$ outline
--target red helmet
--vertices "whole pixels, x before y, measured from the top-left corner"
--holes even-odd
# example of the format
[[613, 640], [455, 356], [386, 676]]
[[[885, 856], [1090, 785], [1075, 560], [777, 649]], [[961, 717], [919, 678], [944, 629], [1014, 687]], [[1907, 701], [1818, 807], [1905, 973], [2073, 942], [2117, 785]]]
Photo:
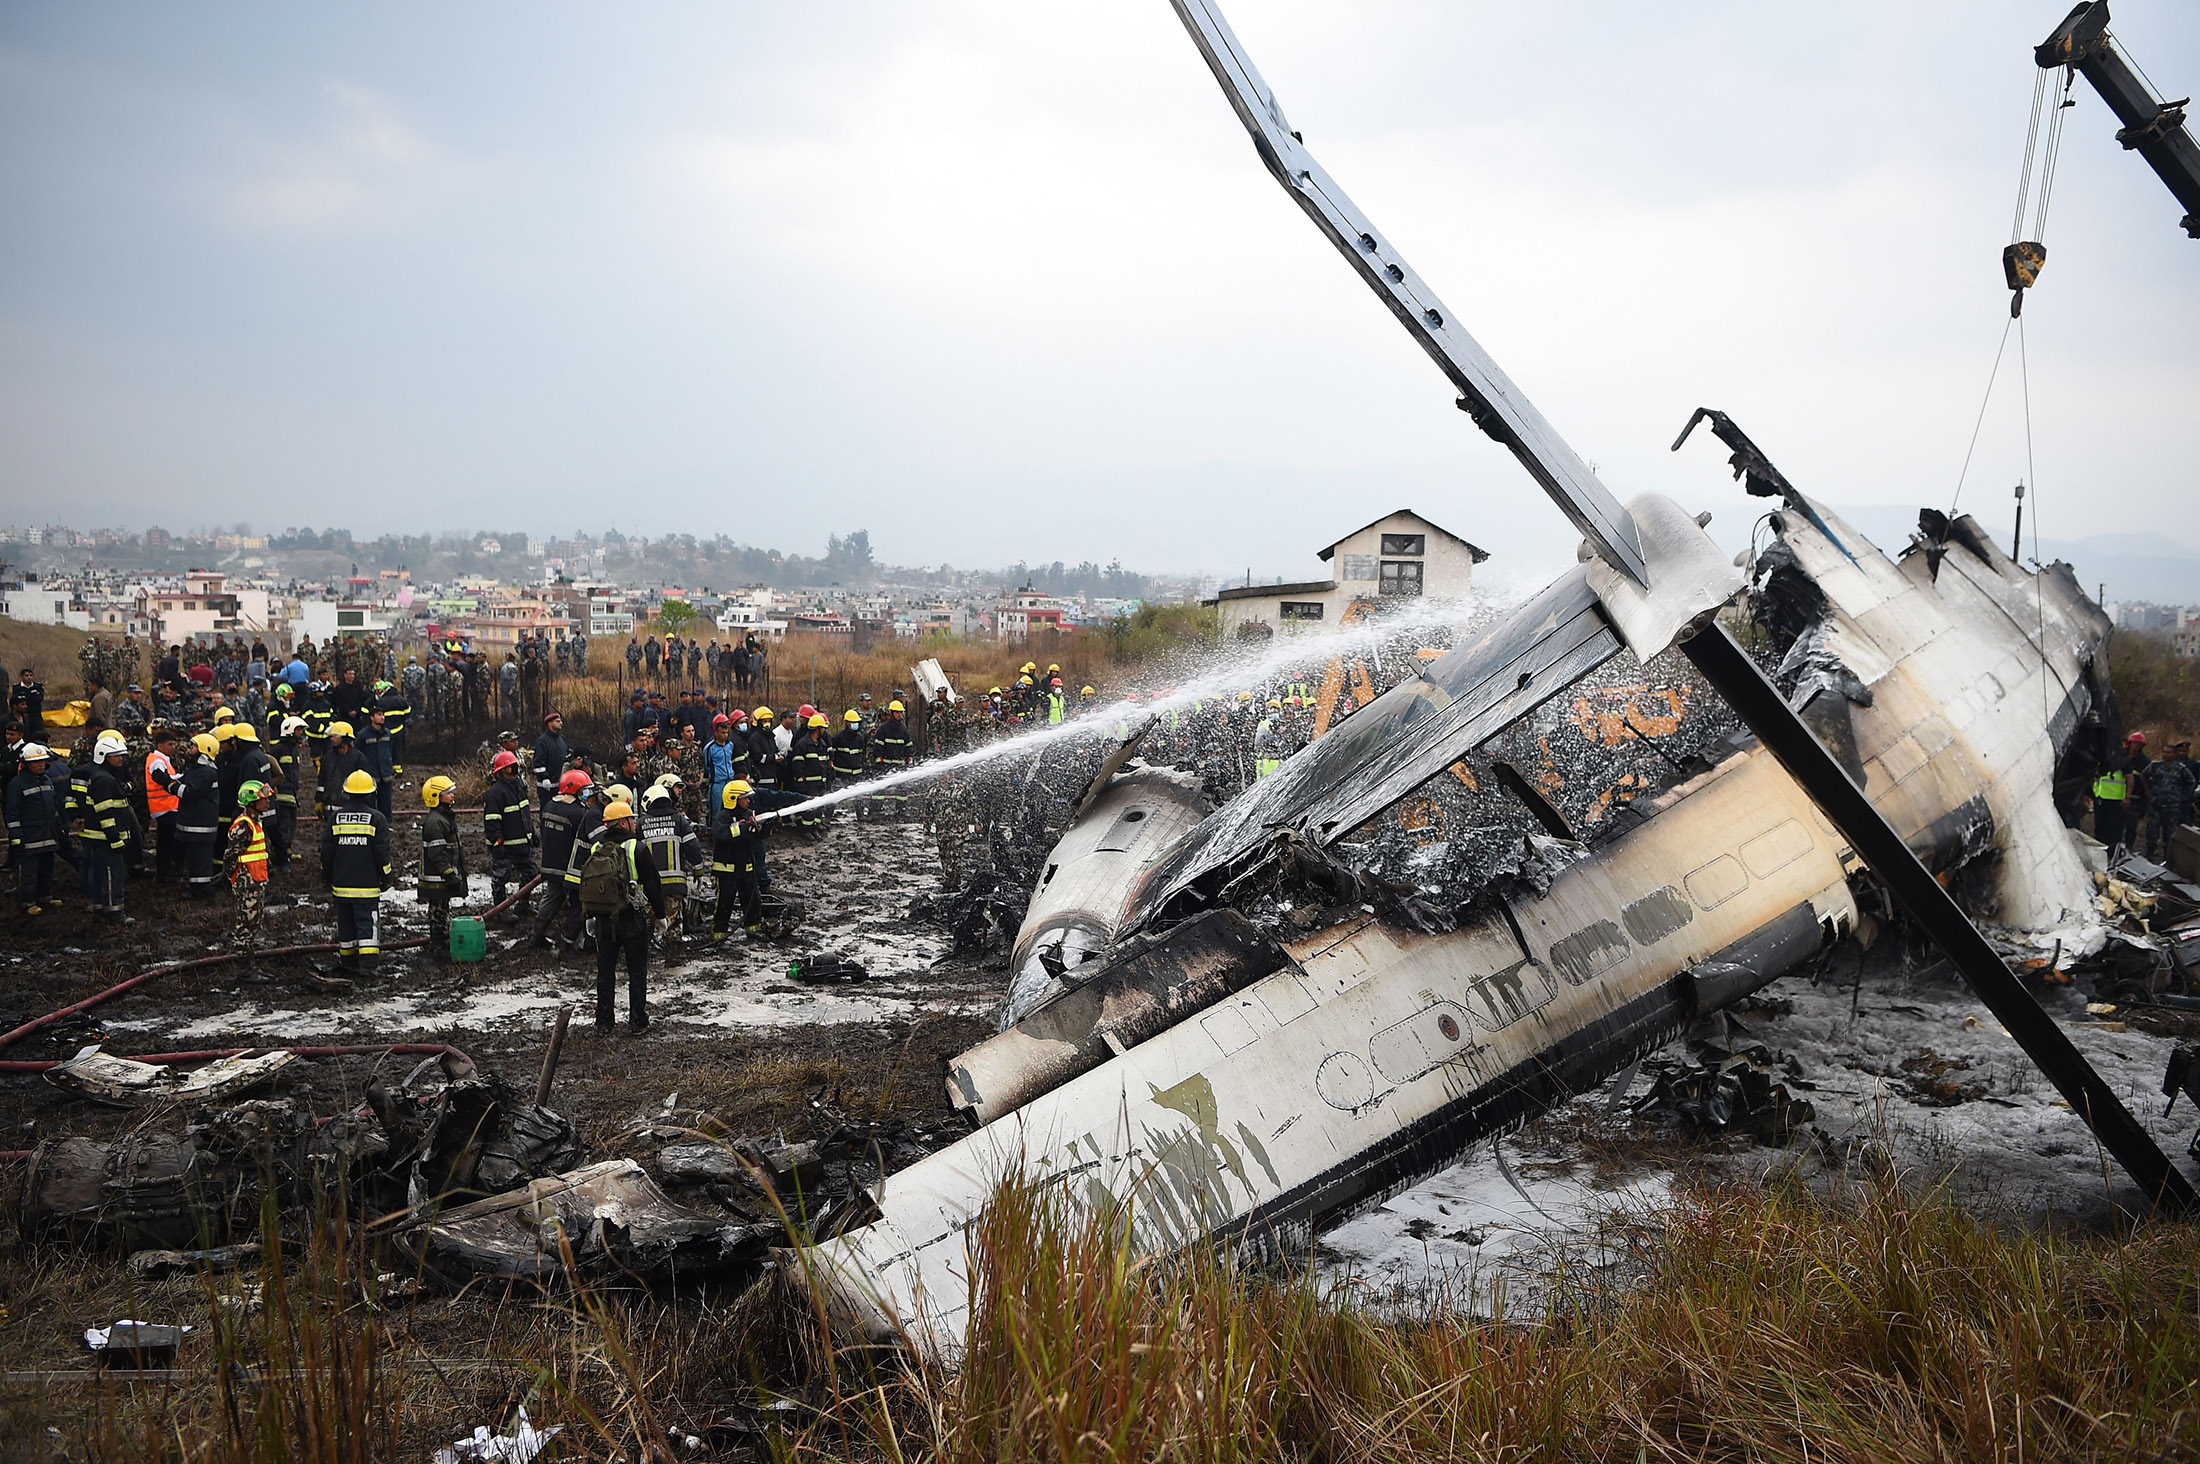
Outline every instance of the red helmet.
[[507, 770], [517, 768], [518, 764], [518, 757], [509, 751], [500, 751], [495, 755], [490, 765], [491, 774], [500, 774]]
[[592, 779], [588, 772], [578, 769], [567, 770], [561, 777], [558, 786], [559, 793], [568, 796], [577, 794], [591, 785]]
[[725, 713], [715, 714], [711, 721], [714, 729], [719, 726], [730, 726], [733, 719]]
[[2147, 740], [2144, 733], [2135, 731], [2129, 734], [2126, 739], [2126, 745], [2144, 745]]
[[816, 707], [804, 702], [799, 709], [798, 716], [806, 723], [808, 718], [816, 714]]
[[747, 719], [747, 713], [739, 708], [735, 708], [726, 715], [733, 724], [738, 725]]

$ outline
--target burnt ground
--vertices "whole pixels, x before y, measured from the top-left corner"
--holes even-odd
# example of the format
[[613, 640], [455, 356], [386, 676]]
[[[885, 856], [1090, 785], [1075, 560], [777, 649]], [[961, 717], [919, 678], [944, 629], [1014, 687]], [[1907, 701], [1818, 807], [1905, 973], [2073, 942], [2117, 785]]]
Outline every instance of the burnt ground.
[[[933, 847], [917, 822], [857, 823], [847, 817], [817, 838], [776, 835], [769, 855], [777, 892], [804, 902], [802, 918], [785, 938], [699, 949], [670, 970], [652, 961], [650, 1030], [628, 1033], [621, 972], [616, 1034], [593, 1031], [594, 955], [571, 959], [525, 946], [522, 929], [492, 924], [485, 962], [443, 967], [419, 949], [385, 956], [380, 972], [343, 993], [318, 989], [307, 972], [332, 956], [276, 956], [176, 973], [26, 1038], [0, 1053], [5, 1060], [62, 1059], [95, 1042], [118, 1054], [261, 1046], [448, 1042], [523, 1089], [532, 1088], [557, 1008], [575, 1010], [549, 1105], [573, 1121], [589, 1160], [649, 1156], [651, 1142], [630, 1132], [628, 1121], [675, 1106], [683, 1121], [727, 1135], [811, 1139], [817, 1106], [885, 1124], [929, 1147], [955, 1137], [940, 1078], [945, 1060], [990, 1032], [1006, 973], [947, 956], [947, 938], [907, 914], [911, 900], [938, 890]], [[129, 926], [98, 920], [68, 898], [62, 910], [27, 921], [11, 898], [0, 918], [0, 1031], [88, 996], [146, 966], [205, 954], [229, 929], [227, 895], [196, 904], [146, 881], [131, 886]], [[128, 1316], [204, 1322], [208, 1304], [197, 1279], [133, 1284], [120, 1257], [19, 1245], [12, 1202], [22, 1166], [0, 1166], [0, 1371], [83, 1368], [82, 1329]], [[0, 1074], [0, 1150], [26, 1150], [53, 1136], [116, 1137], [141, 1127], [179, 1132], [183, 1118], [92, 1104], [30, 1075]], [[407, 1311], [406, 1328], [426, 1352], [478, 1360], [531, 1318], [529, 1307], [467, 1294], [425, 1297]], [[420, 1058], [362, 1054], [302, 1061], [257, 1096], [291, 1096], [322, 1116], [356, 1109], [371, 1079], [395, 1085]], [[332, 929], [311, 856], [277, 879], [264, 945], [328, 941]], [[833, 954], [863, 966], [868, 979], [819, 988], [788, 979], [791, 960]], [[422, 913], [407, 889], [383, 898], [384, 943], [423, 934]], [[489, 905], [477, 816], [462, 816], [477, 914]], [[394, 862], [401, 877], [414, 865], [418, 820], [399, 818]], [[707, 1195], [676, 1195], [708, 1208]]]

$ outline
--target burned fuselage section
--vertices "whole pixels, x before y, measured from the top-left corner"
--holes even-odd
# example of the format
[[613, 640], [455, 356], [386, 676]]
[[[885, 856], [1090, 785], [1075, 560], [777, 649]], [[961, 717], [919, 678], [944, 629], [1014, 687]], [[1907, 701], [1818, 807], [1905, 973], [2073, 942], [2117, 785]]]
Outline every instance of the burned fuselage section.
[[[950, 1066], [949, 1098], [983, 1127], [883, 1184], [879, 1222], [826, 1248], [849, 1296], [951, 1350], [967, 1298], [961, 1230], [1007, 1175], [1056, 1185], [1077, 1205], [1122, 1207], [1137, 1243], [1155, 1251], [1232, 1233], [1264, 1240], [1321, 1225], [1395, 1191], [1666, 1042], [1685, 1026], [1790, 970], [1855, 925], [1861, 865], [1805, 792], [1676, 656], [1636, 662], [1610, 633], [1578, 571], [1373, 702], [1131, 873], [1118, 897], [1087, 890], [1082, 902], [1119, 911], [1107, 949], [1055, 977], [1059, 990]], [[1817, 506], [1779, 515], [1751, 595], [1792, 696], [1844, 736], [1868, 796], [1929, 864], [1972, 869], [1971, 887], [2005, 924], [2045, 929], [2085, 909], [2087, 889], [2050, 794], [2050, 774], [2089, 716], [2106, 623], [2060, 566], [2034, 575], [1978, 546], [1920, 544], [1894, 562]]]

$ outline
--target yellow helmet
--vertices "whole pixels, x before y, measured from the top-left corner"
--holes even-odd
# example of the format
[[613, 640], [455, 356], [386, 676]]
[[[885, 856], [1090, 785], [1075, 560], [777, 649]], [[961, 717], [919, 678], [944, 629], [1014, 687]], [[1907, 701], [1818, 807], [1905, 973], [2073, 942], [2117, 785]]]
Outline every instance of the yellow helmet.
[[211, 735], [217, 743], [227, 741], [235, 735], [238, 729], [237, 725], [231, 722], [217, 721], [212, 730]]
[[215, 711], [214, 720], [217, 728], [235, 719], [235, 714], [232, 708], [224, 706]]
[[1269, 709], [1281, 709], [1281, 702], [1276, 699], [1270, 699], [1266, 704]]
[[887, 711], [892, 712], [904, 712], [906, 709], [903, 703], [899, 700], [895, 700], [888, 704]]
[[1240, 703], [1248, 702], [1253, 699], [1253, 693], [1248, 690], [1241, 690], [1237, 695], [1236, 700]]
[[774, 713], [768, 706], [760, 705], [752, 712], [752, 719], [761, 722], [769, 722], [774, 720]]
[[455, 791], [455, 781], [448, 776], [438, 775], [430, 778], [422, 785], [421, 792], [423, 804], [431, 808], [438, 806], [443, 796]]
[[200, 753], [209, 757], [217, 756], [220, 749], [218, 741], [212, 734], [200, 733], [193, 736], [192, 741], [194, 748]]
[[225, 724], [224, 730], [228, 731], [235, 740], [257, 744], [260, 739], [257, 731], [251, 724], [241, 723]]
[[362, 769], [356, 770], [346, 777], [343, 786], [343, 791], [349, 794], [369, 794], [376, 791], [377, 783], [372, 775]]
[[752, 787], [747, 781], [737, 779], [727, 781], [722, 791], [722, 806], [729, 810], [735, 808], [740, 798], [751, 795]]
[[607, 823], [623, 819], [630, 819], [634, 817], [634, 811], [630, 803], [622, 799], [618, 799], [607, 805], [603, 812], [603, 820]]
[[326, 735], [331, 738], [342, 737], [347, 739], [354, 737], [354, 729], [350, 723], [343, 721], [334, 721], [329, 724]]
[[1036, 663], [1028, 661], [1019, 669], [1023, 672], [1033, 672], [1036, 668]]
[[844, 721], [849, 724], [858, 724], [862, 720], [860, 711], [850, 708], [844, 714]]
[[1095, 688], [1090, 685], [1086, 685], [1081, 688], [1080, 694], [1084, 696], [1091, 696], [1096, 694]]
[[1050, 674], [1059, 672], [1060, 668], [1059, 663], [1049, 663], [1047, 669]]
[[828, 719], [821, 713], [813, 713], [806, 724], [809, 728], [820, 729], [828, 727]]

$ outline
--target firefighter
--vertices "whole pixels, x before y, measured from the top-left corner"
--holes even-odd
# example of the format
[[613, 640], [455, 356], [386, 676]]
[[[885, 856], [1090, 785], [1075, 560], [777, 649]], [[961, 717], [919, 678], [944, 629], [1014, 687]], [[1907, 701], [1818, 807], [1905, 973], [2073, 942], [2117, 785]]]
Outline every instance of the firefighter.
[[638, 1034], [647, 1028], [647, 970], [650, 927], [665, 916], [664, 899], [655, 862], [647, 856], [637, 836], [634, 809], [622, 799], [605, 807], [603, 828], [582, 874], [582, 905], [597, 921], [597, 999], [594, 1026], [603, 1034], [615, 1030], [614, 979], [623, 954], [628, 976], [629, 1028]]
[[[905, 720], [906, 707], [897, 699], [888, 703], [884, 718], [874, 733], [870, 751], [870, 761], [881, 773], [889, 776], [908, 767], [915, 756], [915, 740]], [[902, 794], [886, 794], [874, 800], [882, 812], [891, 815], [901, 813], [906, 801]]]
[[745, 781], [735, 780], [724, 785], [712, 828], [712, 869], [718, 886], [710, 939], [715, 944], [727, 939], [733, 906], [738, 902], [742, 913], [744, 941], [762, 935], [762, 911], [759, 878], [764, 857], [764, 832], [750, 804], [751, 789]]
[[227, 881], [237, 901], [232, 930], [232, 946], [239, 951], [250, 952], [256, 948], [266, 906], [266, 889], [269, 876], [270, 844], [266, 826], [268, 814], [275, 805], [275, 788], [255, 778], [239, 787], [239, 814], [229, 827], [224, 862]]
[[669, 914], [661, 937], [667, 967], [677, 964], [683, 947], [685, 905], [689, 891], [689, 872], [702, 863], [702, 848], [696, 831], [679, 806], [680, 781], [677, 775], [667, 775], [645, 791], [638, 825], [639, 837], [658, 870], [660, 890]]
[[4, 808], [9, 837], [11, 862], [17, 871], [17, 887], [27, 915], [36, 916], [48, 907], [60, 908], [63, 901], [53, 896], [53, 870], [65, 824], [66, 809], [61, 794], [49, 777], [50, 752], [42, 743], [26, 742], [16, 751], [18, 771], [6, 788]]
[[[861, 781], [865, 775], [868, 756], [868, 741], [863, 724], [862, 713], [854, 708], [844, 712], [842, 730], [833, 736], [829, 745], [829, 760], [833, 784], [837, 787], [845, 787]], [[856, 806], [860, 817], [861, 802]]]
[[215, 760], [220, 747], [213, 735], [201, 732], [192, 738], [194, 755], [187, 760], [180, 779], [176, 834], [177, 845], [183, 861], [185, 892], [190, 899], [201, 899], [210, 895], [216, 882], [215, 861], [223, 826], [220, 803], [220, 776]]
[[374, 687], [376, 695], [371, 710], [381, 713], [391, 741], [392, 772], [396, 775], [403, 775], [406, 752], [406, 726], [412, 710], [409, 698], [401, 688], [387, 680], [376, 680]]
[[586, 918], [579, 900], [582, 870], [602, 827], [602, 809], [613, 799], [608, 786], [585, 782], [575, 794], [580, 810], [571, 847], [564, 866], [560, 885], [563, 890], [562, 903], [565, 914], [561, 938], [569, 956], [584, 948]]
[[346, 777], [339, 794], [346, 801], [325, 814], [321, 842], [322, 866], [334, 909], [339, 969], [347, 973], [371, 974], [380, 961], [378, 920], [380, 895], [391, 886], [388, 821], [376, 805], [375, 779], [363, 770], [355, 770]]
[[129, 804], [124, 763], [128, 747], [122, 734], [108, 729], [97, 736], [86, 773], [85, 791], [76, 811], [80, 889], [91, 911], [129, 921], [124, 912], [126, 879], [124, 861], [125, 850], [138, 836], [136, 821]]
[[[528, 799], [520, 780], [520, 760], [511, 751], [499, 751], [491, 761], [489, 785], [484, 797], [483, 818], [484, 840], [489, 852], [492, 904], [504, 904], [508, 886], [518, 886], [538, 875], [534, 852], [536, 838], [531, 824]], [[506, 924], [518, 925], [521, 917], [514, 908], [501, 917]]]
[[274, 785], [273, 820], [268, 824], [272, 871], [280, 872], [289, 868], [296, 839], [296, 823], [299, 794], [304, 782], [314, 771], [307, 725], [301, 717], [288, 716], [279, 724], [280, 739], [271, 752], [277, 775]]
[[366, 771], [376, 779], [378, 806], [386, 819], [393, 817], [396, 768], [393, 738], [386, 724], [385, 714], [378, 705], [365, 712], [366, 724], [357, 730], [354, 745]]
[[[786, 754], [784, 780], [788, 792], [798, 800], [811, 800], [825, 795], [830, 787], [832, 763], [827, 719], [820, 713], [813, 712]], [[804, 831], [814, 832], [822, 827], [826, 817], [822, 810], [808, 810], [796, 816], [796, 824]]]
[[551, 796], [540, 808], [540, 861], [547, 880], [536, 907], [530, 942], [541, 947], [551, 947], [550, 925], [567, 904], [577, 899], [577, 875], [570, 884], [566, 876], [575, 866], [572, 861], [575, 843], [591, 813], [586, 793], [593, 783], [589, 774], [576, 768], [562, 773]]
[[451, 777], [439, 775], [427, 779], [420, 790], [425, 809], [420, 832], [420, 868], [415, 897], [426, 907], [430, 950], [437, 962], [450, 963], [450, 911], [453, 900], [464, 900], [468, 888], [458, 823], [448, 804], [457, 786]]

